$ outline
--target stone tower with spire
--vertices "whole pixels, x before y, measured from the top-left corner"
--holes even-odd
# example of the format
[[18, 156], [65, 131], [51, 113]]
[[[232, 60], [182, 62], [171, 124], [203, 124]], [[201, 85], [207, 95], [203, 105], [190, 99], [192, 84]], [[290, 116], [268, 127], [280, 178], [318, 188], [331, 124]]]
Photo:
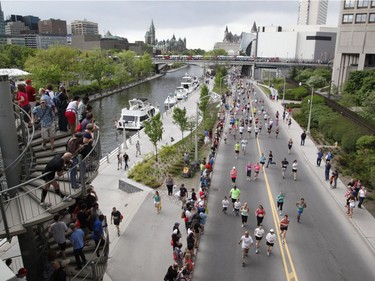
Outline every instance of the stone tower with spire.
[[151, 24], [148, 31], [146, 32], [145, 37], [145, 43], [151, 45], [155, 45], [156, 41], [155, 33], [155, 29], [154, 24], [152, 19]]

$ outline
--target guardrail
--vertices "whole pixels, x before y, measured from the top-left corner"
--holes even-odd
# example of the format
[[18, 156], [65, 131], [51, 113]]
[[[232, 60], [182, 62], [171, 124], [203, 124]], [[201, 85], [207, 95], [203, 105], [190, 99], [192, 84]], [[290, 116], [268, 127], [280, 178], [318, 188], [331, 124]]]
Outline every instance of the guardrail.
[[329, 106], [335, 111], [346, 117], [365, 129], [371, 133], [371, 134], [375, 134], [375, 125], [370, 122], [361, 116], [347, 108], [337, 103], [333, 100], [329, 99], [323, 95], [319, 95], [321, 96], [325, 99], [325, 103]]
[[[52, 213], [59, 210], [64, 207], [62, 200], [59, 196], [49, 191], [45, 200], [51, 204], [51, 208], [43, 209], [39, 204], [41, 191], [46, 183], [44, 182], [43, 177], [47, 174], [43, 174], [39, 176], [26, 181], [16, 186], [0, 191], [0, 208], [1, 212], [0, 223], [0, 232], [3, 237], [4, 233], [8, 239], [12, 236], [23, 231], [23, 225], [27, 223], [31, 225], [50, 219], [46, 212]], [[77, 197], [82, 194], [86, 194], [86, 184], [91, 182], [97, 174], [99, 166], [99, 160], [101, 151], [100, 144], [100, 135], [98, 131], [93, 146], [93, 147], [84, 159], [79, 159], [79, 163], [71, 168], [58, 178], [61, 193], [69, 197]], [[78, 168], [80, 172], [80, 187], [76, 189], [72, 188], [70, 175]]]
[[[107, 220], [105, 218], [104, 236], [103, 240], [104, 242], [104, 246], [100, 243], [96, 246], [95, 250], [91, 255], [87, 262], [82, 268], [79, 272], [69, 279], [70, 281], [79, 280], [87, 280], [89, 279], [95, 281], [100, 281], [102, 280], [106, 270], [109, 251], [109, 236], [107, 224]], [[89, 272], [84, 275], [83, 272], [89, 268]], [[97, 257], [97, 253], [99, 253], [99, 257]]]

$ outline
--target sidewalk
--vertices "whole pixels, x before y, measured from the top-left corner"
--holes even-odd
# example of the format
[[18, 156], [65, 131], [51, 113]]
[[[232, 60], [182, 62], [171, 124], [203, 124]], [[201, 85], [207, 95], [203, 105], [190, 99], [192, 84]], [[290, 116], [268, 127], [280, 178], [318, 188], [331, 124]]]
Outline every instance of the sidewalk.
[[[109, 225], [110, 241], [110, 256], [106, 273], [105, 280], [162, 280], [168, 267], [173, 263], [172, 251], [168, 254], [160, 254], [170, 250], [170, 237], [174, 223], [182, 221], [179, 215], [181, 210], [180, 204], [176, 198], [167, 196], [165, 191], [161, 191], [163, 206], [161, 214], [157, 215], [152, 201], [153, 190], [147, 187], [134, 182], [127, 178], [127, 171], [117, 169], [117, 155], [119, 148], [116, 148], [109, 156], [102, 159], [99, 174], [92, 183], [99, 197], [99, 207], [109, 220], [112, 207], [116, 207], [124, 216], [124, 221], [120, 226], [121, 234], [118, 238], [114, 225]], [[155, 151], [154, 147], [143, 130], [126, 141], [129, 149], [125, 149], [130, 158], [129, 165], [131, 167]], [[158, 144], [158, 149], [165, 145], [170, 145], [171, 136], [175, 143], [181, 140], [181, 132], [173, 122], [172, 115], [172, 109], [162, 115], [164, 131], [162, 140]], [[188, 117], [196, 115], [196, 104], [199, 99], [201, 86], [191, 93], [186, 101], [179, 102], [175, 107], [186, 108]], [[133, 188], [126, 191], [119, 189], [120, 179], [140, 191], [134, 192]], [[135, 156], [136, 149], [134, 144], [139, 141], [142, 154], [139, 158]], [[186, 131], [184, 134], [185, 138], [190, 133]], [[187, 238], [183, 235], [182, 239]], [[123, 145], [121, 149], [124, 152]]]
[[[309, 165], [311, 170], [321, 182], [326, 191], [335, 201], [339, 209], [345, 212], [346, 201], [344, 196], [347, 188], [343, 182], [339, 178], [337, 182], [337, 189], [331, 189], [329, 182], [324, 180], [324, 160], [320, 168], [316, 166], [316, 161], [318, 148], [312, 140], [307, 136], [304, 146], [300, 146], [300, 141], [303, 130], [293, 118], [293, 121], [290, 129], [286, 129], [287, 133], [293, 139], [294, 143], [293, 147], [299, 150]], [[375, 252], [375, 219], [366, 209], [364, 205], [362, 205], [362, 209], [356, 207], [352, 218], [348, 218], [370, 248]], [[268, 96], [265, 93], [262, 97], [266, 100], [272, 109], [274, 115], [278, 110], [281, 116], [283, 111], [282, 100], [277, 101], [277, 102], [269, 100]], [[278, 125], [287, 127], [286, 123], [283, 122], [281, 117]], [[261, 89], [257, 87], [257, 93], [263, 93]]]

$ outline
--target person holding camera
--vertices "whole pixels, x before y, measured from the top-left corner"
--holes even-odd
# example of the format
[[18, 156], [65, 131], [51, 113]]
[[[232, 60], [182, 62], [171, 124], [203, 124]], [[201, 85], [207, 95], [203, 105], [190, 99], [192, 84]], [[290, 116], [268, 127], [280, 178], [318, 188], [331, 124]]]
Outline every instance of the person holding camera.
[[63, 175], [64, 171], [66, 171], [70, 168], [71, 164], [72, 154], [69, 152], [62, 154], [58, 154], [48, 162], [43, 172], [43, 177], [42, 177], [45, 182], [42, 192], [40, 205], [43, 207], [47, 207], [50, 206], [50, 203], [45, 203], [45, 199], [47, 195], [50, 185], [54, 186], [55, 194], [59, 195], [65, 201], [70, 201], [70, 198], [61, 193], [59, 185], [55, 177], [55, 173], [59, 177]]

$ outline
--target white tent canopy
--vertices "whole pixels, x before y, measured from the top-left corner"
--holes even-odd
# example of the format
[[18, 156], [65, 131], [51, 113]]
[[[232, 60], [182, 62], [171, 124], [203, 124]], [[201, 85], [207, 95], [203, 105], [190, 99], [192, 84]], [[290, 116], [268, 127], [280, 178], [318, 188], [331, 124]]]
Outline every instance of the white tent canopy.
[[29, 75], [30, 73], [19, 69], [13, 68], [2, 68], [4, 69], [0, 69], [0, 76], [7, 75], [10, 77], [16, 77], [20, 76]]

